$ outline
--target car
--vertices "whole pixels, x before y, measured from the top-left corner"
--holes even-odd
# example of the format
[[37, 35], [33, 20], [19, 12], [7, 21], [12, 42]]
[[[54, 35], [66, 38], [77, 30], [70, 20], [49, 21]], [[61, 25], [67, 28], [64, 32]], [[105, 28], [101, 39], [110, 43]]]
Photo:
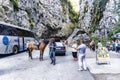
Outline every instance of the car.
[[57, 55], [58, 54], [62, 55], [66, 55], [66, 48], [64, 44], [65, 43], [59, 42], [55, 42], [56, 47], [55, 54]]

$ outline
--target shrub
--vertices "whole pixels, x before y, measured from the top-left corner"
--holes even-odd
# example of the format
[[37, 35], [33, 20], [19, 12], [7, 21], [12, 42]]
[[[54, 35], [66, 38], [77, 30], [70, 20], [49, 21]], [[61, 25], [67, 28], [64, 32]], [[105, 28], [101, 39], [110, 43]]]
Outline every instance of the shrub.
[[112, 39], [112, 36], [117, 33], [120, 32], [120, 22], [119, 20], [116, 24], [116, 28], [115, 26], [108, 34], [109, 39]]
[[68, 23], [67, 23], [61, 31], [64, 36], [69, 36], [73, 31], [73, 30], [77, 25], [78, 24]]
[[112, 41], [107, 38], [103, 38], [95, 37], [90, 38], [95, 41], [96, 46], [97, 48], [97, 44], [100, 40], [103, 46], [106, 46], [106, 42], [108, 41]]
[[32, 19], [29, 19], [29, 24], [31, 29], [35, 28], [34, 27], [34, 23]]

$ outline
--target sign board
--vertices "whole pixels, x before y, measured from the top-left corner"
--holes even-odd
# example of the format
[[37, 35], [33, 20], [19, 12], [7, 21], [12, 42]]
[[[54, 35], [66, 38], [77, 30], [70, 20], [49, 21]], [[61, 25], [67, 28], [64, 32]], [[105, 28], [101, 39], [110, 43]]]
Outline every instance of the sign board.
[[106, 47], [100, 47], [99, 49], [98, 47], [97, 54], [96, 59], [97, 57], [96, 61], [97, 59], [97, 63], [109, 63], [110, 62], [109, 58], [110, 60], [109, 53]]

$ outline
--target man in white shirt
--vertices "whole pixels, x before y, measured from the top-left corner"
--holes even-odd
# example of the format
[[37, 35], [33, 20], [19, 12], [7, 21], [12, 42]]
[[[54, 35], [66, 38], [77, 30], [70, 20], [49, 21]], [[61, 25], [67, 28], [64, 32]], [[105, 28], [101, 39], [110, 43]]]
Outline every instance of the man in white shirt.
[[86, 45], [85, 45], [83, 40], [80, 40], [80, 45], [78, 47], [78, 52], [79, 56], [78, 57], [78, 61], [79, 69], [77, 69], [82, 71], [85, 70], [86, 72], [87, 69], [85, 59], [86, 47]]

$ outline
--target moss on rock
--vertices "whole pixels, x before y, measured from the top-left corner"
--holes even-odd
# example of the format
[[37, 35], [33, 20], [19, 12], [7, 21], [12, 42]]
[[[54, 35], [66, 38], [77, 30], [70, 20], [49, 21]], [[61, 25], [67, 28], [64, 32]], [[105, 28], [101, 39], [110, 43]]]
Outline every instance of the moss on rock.
[[14, 9], [14, 11], [18, 11], [19, 9], [18, 0], [9, 0], [12, 2]]
[[63, 8], [63, 12], [64, 14], [68, 14], [70, 19], [72, 23], [78, 23], [79, 13], [75, 12], [75, 10], [74, 10], [72, 5], [70, 1], [68, 0], [61, 0]]
[[31, 9], [25, 9], [26, 13], [27, 11], [28, 16], [30, 16], [32, 11]]
[[29, 19], [29, 23], [31, 30], [34, 28], [34, 23], [32, 19]]

